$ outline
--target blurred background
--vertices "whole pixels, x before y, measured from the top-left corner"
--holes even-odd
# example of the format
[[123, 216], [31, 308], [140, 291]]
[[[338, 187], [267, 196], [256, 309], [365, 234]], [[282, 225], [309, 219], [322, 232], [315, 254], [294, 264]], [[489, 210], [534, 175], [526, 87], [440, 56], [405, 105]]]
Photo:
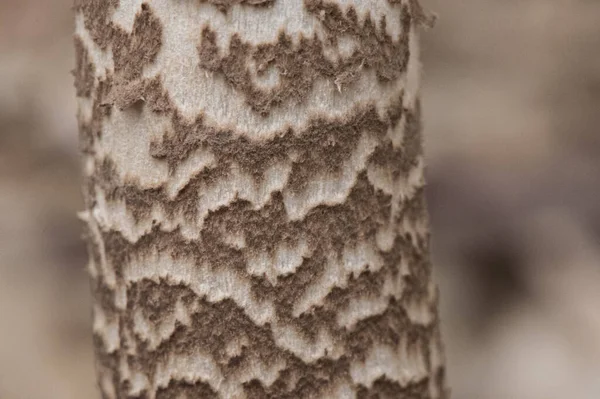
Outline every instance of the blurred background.
[[[592, 0], [423, 0], [424, 5], [441, 15], [436, 28], [423, 34], [424, 98], [429, 200], [433, 227], [433, 247], [437, 278], [440, 283], [449, 377], [454, 399], [600, 399], [600, 133], [600, 2]], [[85, 250], [80, 239], [81, 227], [75, 215], [81, 206], [74, 93], [70, 71], [73, 67], [71, 0], [1, 0], [0, 5], [0, 399], [66, 399], [97, 398], [93, 373], [90, 312]]]

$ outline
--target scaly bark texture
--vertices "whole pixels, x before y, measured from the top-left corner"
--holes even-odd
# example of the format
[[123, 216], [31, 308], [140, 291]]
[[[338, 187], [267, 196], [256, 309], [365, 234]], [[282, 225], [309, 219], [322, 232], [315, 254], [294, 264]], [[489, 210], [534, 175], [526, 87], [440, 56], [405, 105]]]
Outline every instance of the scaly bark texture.
[[94, 298], [94, 329], [99, 385], [104, 398], [415, 398], [445, 398], [443, 357], [440, 343], [436, 288], [432, 281], [428, 249], [428, 225], [423, 196], [423, 165], [420, 123], [417, 26], [430, 21], [415, 0], [159, 0], [76, 0], [75, 73], [84, 166], [87, 233]]

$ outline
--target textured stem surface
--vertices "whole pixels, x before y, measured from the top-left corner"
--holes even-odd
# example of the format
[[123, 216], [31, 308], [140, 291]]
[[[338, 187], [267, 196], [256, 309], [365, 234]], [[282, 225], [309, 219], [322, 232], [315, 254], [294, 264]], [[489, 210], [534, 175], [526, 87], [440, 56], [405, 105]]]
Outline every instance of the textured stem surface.
[[445, 398], [443, 356], [440, 343], [436, 288], [431, 277], [427, 215], [423, 195], [423, 164], [420, 122], [417, 26], [430, 21], [414, 0], [76, 0], [76, 88], [79, 104], [80, 141], [83, 154], [86, 209], [80, 216], [86, 221], [94, 302], [94, 332], [100, 390], [105, 398], [405, 398]]

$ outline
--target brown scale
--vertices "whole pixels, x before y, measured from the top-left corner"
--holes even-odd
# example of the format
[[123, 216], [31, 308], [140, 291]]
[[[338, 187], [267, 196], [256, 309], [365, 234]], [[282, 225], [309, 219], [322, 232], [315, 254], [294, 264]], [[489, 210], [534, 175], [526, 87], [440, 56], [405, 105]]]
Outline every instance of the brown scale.
[[[401, 337], [408, 337], [409, 350], [420, 350], [429, 365], [429, 341], [440, 338], [436, 320], [429, 326], [412, 326], [405, 311], [408, 301], [425, 299], [431, 271], [427, 254], [427, 237], [413, 244], [411, 237], [399, 236], [390, 252], [380, 252], [385, 264], [379, 271], [366, 271], [350, 278], [346, 288], [334, 288], [322, 303], [297, 319], [291, 316], [293, 303], [324, 272], [326, 252], [340, 254], [344, 246], [373, 239], [377, 229], [389, 221], [390, 198], [371, 186], [363, 170], [345, 203], [314, 208], [302, 221], [288, 221], [280, 193], [274, 193], [269, 203], [259, 211], [241, 199], [208, 215], [199, 241], [186, 241], [177, 230], [164, 233], [158, 225], [134, 244], [115, 231], [102, 231], [109, 266], [115, 270], [119, 287], [125, 284], [121, 270], [131, 260], [156, 250], [167, 251], [174, 257], [191, 257], [214, 268], [229, 268], [245, 273], [245, 252], [263, 250], [273, 253], [275, 242], [295, 242], [306, 236], [313, 252], [293, 275], [279, 277], [275, 287], [266, 278], [246, 275], [252, 282], [252, 296], [274, 302], [278, 321], [296, 327], [309, 340], [320, 327], [330, 331], [345, 348], [345, 354], [337, 360], [323, 358], [309, 365], [276, 345], [269, 325], [257, 326], [231, 298], [212, 304], [183, 285], [171, 285], [168, 281], [127, 283], [128, 302], [126, 312], [115, 308], [115, 293], [99, 275], [92, 283], [95, 299], [109, 320], [119, 321], [120, 349], [108, 354], [99, 336], [94, 337], [99, 373], [111, 376], [118, 398], [129, 397], [130, 382], [118, 376], [118, 363], [123, 360], [152, 379], [156, 366], [172, 354], [183, 354], [197, 347], [211, 354], [227, 378], [233, 378], [254, 358], [268, 364], [282, 359], [287, 366], [269, 388], [254, 380], [243, 385], [248, 397], [307, 397], [326, 393], [336, 383], [349, 382], [350, 361], [364, 359], [373, 344], [382, 343], [397, 347]], [[123, 199], [137, 220], [146, 219], [153, 205], [160, 204], [171, 218], [178, 213], [195, 218], [197, 193], [226, 176], [234, 161], [259, 182], [267, 168], [280, 162], [293, 162], [288, 190], [301, 191], [309, 180], [320, 173], [338, 173], [340, 164], [355, 150], [364, 131], [376, 138], [378, 145], [368, 164], [391, 168], [395, 177], [408, 173], [421, 153], [419, 105], [415, 111], [402, 109], [402, 97], [390, 105], [383, 119], [372, 106], [355, 110], [343, 119], [314, 118], [303, 131], [285, 130], [270, 140], [252, 141], [233, 132], [206, 125], [200, 115], [193, 121], [183, 120], [158, 77], [142, 80], [143, 67], [154, 62], [162, 44], [162, 25], [145, 2], [135, 18], [131, 34], [110, 22], [112, 12], [119, 4], [118, 0], [75, 0], [75, 9], [83, 13], [85, 26], [97, 46], [103, 50], [112, 49], [116, 71], [94, 85], [95, 68], [80, 39], [76, 39], [77, 60], [76, 87], [78, 96], [93, 97], [92, 122], [80, 124], [83, 152], [93, 154], [94, 141], [102, 135], [102, 122], [114, 107], [123, 110], [137, 104], [171, 116], [172, 130], [152, 146], [151, 155], [168, 163], [172, 172], [197, 149], [208, 149], [215, 155], [217, 167], [198, 173], [172, 201], [164, 188], [142, 190], [133, 182], [121, 182], [109, 157], [103, 160], [87, 183], [86, 207], [94, 206], [94, 190], [100, 186], [110, 200]], [[373, 69], [382, 83], [399, 78], [406, 70], [409, 54], [407, 33], [394, 42], [386, 32], [385, 17], [376, 23], [369, 17], [361, 25], [353, 8], [344, 13], [338, 6], [321, 0], [305, 0], [306, 10], [319, 18], [327, 34], [323, 42], [316, 38], [301, 38], [301, 46], [294, 46], [290, 36], [282, 33], [276, 42], [252, 46], [233, 36], [227, 57], [220, 57], [213, 32], [205, 28], [199, 47], [200, 65], [223, 75], [231, 86], [242, 92], [253, 109], [263, 115], [284, 102], [303, 102], [318, 78], [329, 79], [342, 88], [353, 83], [362, 69]], [[401, 257], [408, 257], [407, 288], [400, 299], [391, 298], [385, 311], [358, 322], [350, 330], [336, 326], [335, 317], [357, 295], [378, 295], [384, 281], [397, 273]], [[190, 308], [192, 303], [199, 305], [188, 327], [179, 323], [173, 335], [153, 351], [133, 333], [133, 309], [139, 308], [152, 323], [173, 312], [178, 299]], [[404, 387], [381, 376], [370, 388], [356, 387], [360, 398], [427, 398], [427, 379]], [[157, 398], [167, 399], [182, 394], [195, 397], [213, 397], [217, 394], [204, 382], [173, 381], [157, 391]], [[351, 36], [358, 45], [352, 56], [334, 63], [324, 58], [323, 47], [336, 44], [336, 36]], [[272, 67], [280, 71], [280, 85], [268, 91], [253, 85], [250, 70], [244, 66], [251, 59], [257, 64], [259, 76]], [[429, 21], [416, 1], [401, 7], [403, 32], [408, 32], [414, 15], [417, 23]], [[421, 190], [402, 207], [401, 217], [422, 221], [424, 210]], [[394, 149], [386, 135], [389, 128], [394, 128], [402, 116], [406, 114], [406, 128], [401, 149]], [[271, 5], [275, 0], [206, 0], [224, 12], [232, 5]], [[248, 248], [241, 250], [229, 247], [222, 238], [225, 231], [239, 231], [245, 234]], [[236, 358], [227, 357], [225, 347], [229, 341], [243, 336], [250, 342]], [[433, 373], [439, 387], [443, 386], [444, 371], [442, 367]], [[98, 247], [90, 236], [91, 254], [99, 263]], [[129, 339], [135, 339], [137, 355], [129, 355]], [[138, 398], [149, 396], [145, 391]]]

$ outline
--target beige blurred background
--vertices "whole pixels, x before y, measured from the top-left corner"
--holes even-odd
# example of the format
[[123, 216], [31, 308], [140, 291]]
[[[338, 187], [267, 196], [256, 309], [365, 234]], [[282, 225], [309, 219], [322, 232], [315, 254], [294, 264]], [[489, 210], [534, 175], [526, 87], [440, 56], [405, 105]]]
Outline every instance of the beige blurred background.
[[[454, 399], [600, 399], [600, 70], [600, 1], [590, 0], [422, 0], [441, 16], [436, 28], [423, 35], [425, 121], [429, 179], [428, 194], [432, 217], [434, 254], [441, 291], [450, 383]], [[90, 330], [90, 303], [80, 225], [74, 213], [81, 208], [74, 94], [70, 72], [73, 66], [71, 0], [1, 0], [0, 5], [0, 399], [95, 399]]]

